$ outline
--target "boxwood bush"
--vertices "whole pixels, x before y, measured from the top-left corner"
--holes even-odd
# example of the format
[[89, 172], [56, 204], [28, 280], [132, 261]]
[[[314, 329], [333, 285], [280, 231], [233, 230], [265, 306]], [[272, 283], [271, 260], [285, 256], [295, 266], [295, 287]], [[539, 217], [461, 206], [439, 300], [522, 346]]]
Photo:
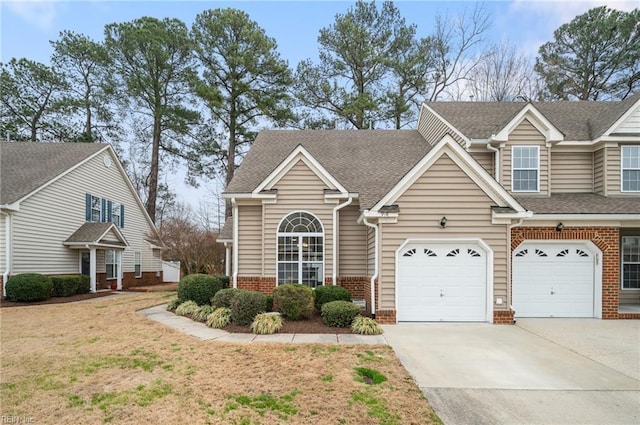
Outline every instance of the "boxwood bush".
[[209, 304], [212, 297], [222, 288], [223, 282], [214, 276], [205, 274], [192, 274], [184, 277], [179, 281], [177, 294], [179, 299], [183, 302], [188, 301], [193, 301], [200, 305], [205, 305]]
[[266, 296], [260, 292], [254, 291], [241, 291], [236, 293], [231, 302], [231, 321], [236, 325], [250, 325], [257, 314], [265, 312], [266, 308]]
[[321, 313], [323, 322], [326, 326], [333, 327], [349, 327], [352, 323], [355, 317], [359, 315], [360, 309], [358, 306], [350, 302], [339, 300], [326, 303], [321, 307]]
[[[60, 297], [65, 297], [74, 295], [79, 293], [79, 289], [84, 290], [85, 287], [84, 282], [90, 282], [89, 277], [81, 275], [56, 275], [54, 276], [50, 276], [53, 284], [53, 296]], [[88, 293], [90, 289], [90, 286], [86, 285]]]
[[85, 275], [80, 275], [79, 283], [78, 285], [77, 292], [75, 293], [80, 294], [89, 293], [91, 289], [90, 286], [90, 277]]
[[282, 314], [286, 319], [295, 320], [307, 319], [313, 314], [314, 306], [314, 294], [312, 289], [302, 284], [286, 284], [276, 287], [273, 293], [273, 310]]
[[24, 302], [40, 301], [48, 299], [51, 295], [53, 291], [53, 283], [50, 277], [41, 274], [28, 273], [24, 274], [19, 274], [12, 277], [6, 282], [6, 298], [11, 301]]
[[245, 290], [236, 288], [226, 288], [218, 291], [211, 300], [212, 305], [217, 308], [231, 308], [231, 303], [236, 294]]
[[351, 301], [351, 295], [349, 291], [345, 288], [341, 286], [320, 286], [315, 289], [315, 305], [318, 310], [320, 310], [323, 304], [333, 301], [341, 300], [346, 301]]

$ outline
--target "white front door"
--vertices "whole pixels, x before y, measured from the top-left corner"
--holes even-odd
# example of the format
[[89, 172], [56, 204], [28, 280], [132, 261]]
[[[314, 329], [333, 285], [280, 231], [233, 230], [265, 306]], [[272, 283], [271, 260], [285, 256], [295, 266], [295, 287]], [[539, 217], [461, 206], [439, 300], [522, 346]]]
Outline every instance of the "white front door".
[[479, 245], [474, 243], [438, 242], [434, 243], [409, 243], [398, 252], [397, 295], [397, 321], [486, 321], [487, 255]]
[[513, 281], [512, 302], [516, 317], [595, 317], [595, 267], [596, 255], [588, 245], [582, 242], [550, 243], [524, 242], [513, 252]]

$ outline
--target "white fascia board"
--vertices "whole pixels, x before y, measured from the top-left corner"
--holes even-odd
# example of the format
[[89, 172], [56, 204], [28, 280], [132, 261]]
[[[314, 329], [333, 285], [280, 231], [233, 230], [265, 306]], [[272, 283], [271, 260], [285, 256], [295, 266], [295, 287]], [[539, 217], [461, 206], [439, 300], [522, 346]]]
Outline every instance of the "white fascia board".
[[359, 194], [357, 193], [345, 193], [339, 192], [341, 193], [328, 193], [324, 195], [325, 199], [342, 199], [350, 197], [355, 200], [359, 198]]
[[337, 190], [346, 195], [348, 191], [317, 161], [302, 145], [298, 145], [280, 165], [273, 170], [253, 192], [253, 194], [257, 194], [265, 190], [269, 190], [294, 167], [297, 162], [301, 160], [322, 180], [325, 185], [332, 189]]
[[216, 242], [219, 243], [233, 243], [233, 240], [231, 239], [221, 239], [220, 238], [216, 239]]
[[251, 199], [276, 199], [277, 195], [274, 193], [234, 193], [226, 192], [221, 195], [225, 199], [234, 199], [238, 200]]
[[20, 203], [18, 202], [13, 202], [15, 203], [0, 205], [0, 210], [4, 210], [14, 212], [16, 212], [20, 210]]
[[528, 119], [545, 137], [547, 143], [554, 142], [559, 142], [564, 140], [564, 134], [557, 129], [541, 112], [530, 103], [529, 103], [508, 123], [499, 131], [496, 135], [492, 136], [492, 140], [500, 142], [507, 142], [510, 135], [524, 119]]
[[521, 212], [527, 211], [485, 170], [449, 135], [445, 135], [439, 143], [433, 147], [417, 165], [404, 176], [397, 185], [370, 210], [377, 211], [385, 205], [389, 205], [394, 204], [401, 195], [441, 157], [444, 153], [448, 153], [451, 159], [495, 202], [499, 204], [505, 203], [516, 211]]
[[[425, 108], [429, 110], [432, 114], [446, 125], [455, 133], [465, 142], [465, 148], [469, 147], [472, 141], [463, 134], [454, 126], [434, 110], [427, 105], [423, 103], [421, 109]], [[422, 116], [422, 109], [419, 115]]]
[[119, 240], [127, 246], [130, 246], [128, 242], [122, 233], [117, 226], [113, 223], [112, 223], [95, 242], [97, 243], [101, 240], [112, 230], [113, 230]]
[[603, 133], [603, 137], [605, 136], [609, 136], [615, 130], [633, 113], [634, 113], [636, 108], [640, 108], [640, 100], [636, 101], [634, 105], [633, 105], [629, 108], [627, 110], [618, 120], [614, 122], [614, 124]]
[[562, 220], [583, 221], [640, 221], [637, 214], [536, 214], [534, 213], [532, 217], [526, 219], [526, 221]]

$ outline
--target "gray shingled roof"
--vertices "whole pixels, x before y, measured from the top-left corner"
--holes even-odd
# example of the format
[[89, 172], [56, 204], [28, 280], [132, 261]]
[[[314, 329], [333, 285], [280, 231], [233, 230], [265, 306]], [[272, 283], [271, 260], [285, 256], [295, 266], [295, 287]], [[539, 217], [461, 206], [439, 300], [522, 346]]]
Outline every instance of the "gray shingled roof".
[[225, 221], [225, 222], [223, 226], [218, 235], [217, 240], [233, 240], [233, 220], [230, 218]]
[[640, 198], [608, 197], [591, 193], [557, 193], [547, 197], [515, 197], [526, 209], [534, 212], [534, 214], [625, 214], [636, 215], [640, 214]]
[[0, 205], [13, 203], [93, 154], [104, 148], [106, 144], [88, 143], [54, 143], [32, 142], [0, 142]]
[[251, 192], [299, 145], [303, 146], [319, 163], [349, 191], [359, 193], [359, 202], [362, 209], [370, 208], [392, 189], [399, 180], [424, 157], [431, 147], [416, 130], [269, 130], [260, 132], [253, 145], [225, 192], [232, 193], [244, 193]]
[[65, 242], [70, 243], [94, 243], [99, 242], [100, 239], [111, 226], [115, 224], [108, 222], [87, 222], [80, 226]]
[[[619, 102], [565, 101], [547, 102], [533, 102], [533, 106], [537, 108], [545, 117], [565, 135], [565, 140], [576, 141], [583, 141], [592, 140], [600, 136], [608, 129], [636, 102], [640, 99], [640, 93]], [[498, 132], [526, 106], [526, 102], [429, 102], [425, 104], [435, 111], [469, 139], [485, 139]]]

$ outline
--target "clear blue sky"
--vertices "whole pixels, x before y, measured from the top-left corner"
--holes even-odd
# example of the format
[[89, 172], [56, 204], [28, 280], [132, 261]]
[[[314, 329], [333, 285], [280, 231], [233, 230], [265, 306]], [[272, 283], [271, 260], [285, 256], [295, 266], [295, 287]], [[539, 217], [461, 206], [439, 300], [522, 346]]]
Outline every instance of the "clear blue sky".
[[[196, 15], [207, 9], [232, 7], [244, 10], [272, 37], [276, 39], [281, 56], [294, 68], [301, 59], [317, 58], [317, 38], [319, 30], [330, 25], [338, 13], [344, 13], [356, 1], [116, 1], [101, 1], [95, 0], [73, 1], [0, 0], [0, 61], [5, 62], [14, 57], [24, 57], [48, 64], [52, 51], [49, 41], [57, 39], [60, 31], [69, 30], [86, 35], [97, 41], [103, 40], [105, 24], [128, 21], [144, 16], [180, 18], [190, 27]], [[553, 31], [562, 24], [593, 7], [605, 4], [617, 9], [628, 10], [639, 7], [639, 1], [573, 0], [499, 0], [485, 2], [492, 19], [492, 26], [486, 37], [491, 43], [506, 40], [515, 45], [524, 53], [534, 58], [539, 45], [552, 39]], [[435, 15], [454, 15], [466, 8], [472, 8], [474, 3], [459, 1], [399, 0], [394, 2], [408, 22], [417, 24], [419, 36], [431, 34]], [[179, 172], [168, 182], [180, 195], [181, 200], [187, 200], [197, 209], [199, 199], [211, 197], [211, 193], [216, 191], [211, 184], [205, 184], [198, 190], [185, 187]]]

